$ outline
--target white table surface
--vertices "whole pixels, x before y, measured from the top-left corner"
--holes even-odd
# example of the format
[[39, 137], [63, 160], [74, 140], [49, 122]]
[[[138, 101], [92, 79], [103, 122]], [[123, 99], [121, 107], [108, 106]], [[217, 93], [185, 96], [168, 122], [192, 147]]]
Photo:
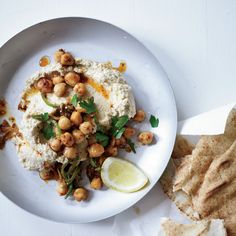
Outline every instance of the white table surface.
[[[4, 44], [8, 39], [23, 29], [36, 23], [52, 18], [67, 16], [81, 16], [99, 19], [112, 23], [131, 33], [146, 45], [160, 61], [169, 77], [176, 96], [179, 120], [181, 120], [219, 106], [236, 100], [235, 84], [236, 74], [236, 1], [232, 0], [124, 0], [117, 1], [107, 0], [42, 0], [38, 1], [28, 0], [9, 0], [5, 1], [0, 0], [0, 46]], [[35, 236], [40, 235], [48, 236], [54, 235], [61, 236], [111, 235], [120, 231], [114, 222], [114, 217], [96, 223], [72, 225], [55, 223], [33, 216], [17, 207], [0, 195], [0, 235], [15, 236]], [[140, 210], [140, 214], [145, 218], [146, 222], [152, 222], [152, 209], [156, 207], [148, 204], [148, 199], [156, 196], [157, 200], [156, 204], [162, 204], [167, 200], [158, 186], [136, 205]], [[136, 214], [134, 208], [120, 214], [119, 218], [125, 216], [132, 219], [132, 214]], [[155, 222], [150, 224], [149, 232], [156, 233]], [[131, 227], [129, 221], [121, 227], [127, 229]], [[122, 230], [121, 236], [125, 235]]]

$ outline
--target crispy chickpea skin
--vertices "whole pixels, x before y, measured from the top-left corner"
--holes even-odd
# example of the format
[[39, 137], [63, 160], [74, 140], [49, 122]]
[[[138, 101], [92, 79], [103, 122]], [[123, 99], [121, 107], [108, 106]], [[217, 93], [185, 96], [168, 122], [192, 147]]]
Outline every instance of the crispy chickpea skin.
[[153, 133], [148, 131], [144, 131], [146, 132], [141, 132], [138, 137], [138, 141], [142, 143], [141, 144], [145, 145], [150, 144], [152, 143], [153, 139]]
[[58, 183], [56, 190], [59, 195], [61, 196], [65, 195], [68, 191], [68, 188], [66, 184], [63, 180], [59, 180]]
[[59, 127], [63, 130], [67, 130], [70, 129], [71, 125], [72, 125], [70, 119], [66, 118], [68, 117], [62, 116], [61, 116], [58, 122]]
[[73, 57], [70, 53], [66, 52], [67, 53], [62, 54], [60, 58], [60, 63], [63, 65], [67, 66], [74, 65], [75, 61]]
[[66, 132], [60, 136], [60, 139], [62, 143], [63, 144], [68, 147], [74, 146], [73, 145], [75, 141], [74, 138], [69, 132]]
[[76, 148], [74, 147], [66, 147], [64, 150], [64, 156], [70, 160], [72, 160], [76, 158], [78, 153]]
[[85, 136], [80, 130], [76, 129], [74, 130], [73, 130], [72, 134], [76, 143], [78, 144], [82, 143], [85, 139]]
[[65, 82], [69, 85], [73, 87], [80, 81], [80, 77], [79, 74], [78, 74], [74, 72], [68, 72], [65, 76]]
[[94, 143], [96, 144], [92, 144], [88, 149], [89, 155], [89, 157], [93, 158], [101, 156], [104, 152], [104, 147], [101, 145], [97, 143]]
[[56, 76], [52, 78], [52, 81], [54, 85], [64, 82], [64, 78], [61, 76]]
[[83, 201], [87, 199], [88, 197], [88, 190], [87, 190], [84, 188], [78, 188], [74, 191], [73, 195], [75, 199], [75, 200], [79, 201]]
[[117, 156], [118, 154], [118, 148], [113, 146], [108, 146], [105, 151], [106, 151], [106, 154], [110, 156]]
[[84, 96], [86, 93], [87, 92], [86, 87], [84, 83], [78, 83], [74, 86], [73, 90], [80, 96]]
[[61, 97], [65, 95], [66, 91], [66, 84], [64, 83], [59, 83], [55, 85], [54, 88], [54, 92], [57, 97]]
[[37, 86], [36, 87], [43, 93], [51, 93], [53, 90], [53, 83], [51, 79], [48, 79], [44, 77], [43, 77], [39, 79], [37, 83]]
[[93, 178], [90, 184], [90, 187], [96, 190], [98, 190], [102, 188], [103, 183], [100, 177], [96, 177], [94, 178]]
[[65, 53], [64, 50], [60, 49], [54, 53], [54, 58], [55, 62], [58, 62], [56, 63], [60, 62], [61, 58], [61, 56]]
[[93, 124], [92, 126], [91, 122], [86, 121], [82, 123], [82, 125], [81, 123], [79, 128], [83, 134], [87, 135], [92, 133], [93, 129]]
[[54, 139], [50, 141], [49, 145], [52, 150], [56, 152], [58, 152], [61, 148], [61, 141], [58, 139]]
[[130, 127], [126, 127], [124, 133], [124, 137], [128, 139], [135, 135], [136, 132], [134, 128]]
[[140, 122], [144, 121], [144, 120], [146, 116], [145, 112], [142, 110], [138, 110], [136, 113], [136, 114], [133, 119], [135, 121]]
[[76, 111], [74, 111], [71, 115], [70, 119], [71, 121], [74, 125], [79, 126], [83, 121], [82, 117], [80, 112]]

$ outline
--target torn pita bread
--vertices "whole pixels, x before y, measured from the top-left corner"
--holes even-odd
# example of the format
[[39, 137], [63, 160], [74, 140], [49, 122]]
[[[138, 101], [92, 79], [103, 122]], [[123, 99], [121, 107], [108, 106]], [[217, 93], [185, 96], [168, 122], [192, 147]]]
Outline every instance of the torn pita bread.
[[177, 223], [170, 219], [166, 218], [162, 218], [161, 223], [161, 230], [158, 235], [159, 236], [227, 236], [226, 230], [225, 229], [223, 220], [218, 220], [220, 219], [214, 220], [204, 220], [196, 222], [189, 224], [183, 224]]
[[[161, 179], [161, 183], [165, 192], [173, 200], [180, 210], [194, 220], [207, 219], [224, 219], [227, 230], [229, 235], [236, 235], [236, 151], [236, 110], [233, 109], [228, 118], [224, 134], [211, 136], [202, 136], [191, 153], [186, 155], [186, 152], [180, 153], [170, 162], [166, 171]], [[181, 150], [179, 146], [177, 150]], [[186, 150], [185, 146], [182, 150]], [[180, 145], [175, 144], [175, 147]]]

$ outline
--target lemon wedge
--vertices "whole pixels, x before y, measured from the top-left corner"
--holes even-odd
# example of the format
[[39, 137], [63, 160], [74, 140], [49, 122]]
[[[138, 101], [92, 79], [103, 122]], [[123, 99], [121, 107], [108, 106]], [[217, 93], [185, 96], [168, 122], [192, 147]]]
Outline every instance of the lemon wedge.
[[124, 160], [117, 158], [112, 157], [108, 157], [103, 163], [101, 171], [101, 177], [104, 184], [108, 187], [115, 190], [123, 192], [134, 192], [139, 190], [145, 186], [147, 184], [148, 180], [147, 176], [137, 167], [133, 164], [125, 160]]

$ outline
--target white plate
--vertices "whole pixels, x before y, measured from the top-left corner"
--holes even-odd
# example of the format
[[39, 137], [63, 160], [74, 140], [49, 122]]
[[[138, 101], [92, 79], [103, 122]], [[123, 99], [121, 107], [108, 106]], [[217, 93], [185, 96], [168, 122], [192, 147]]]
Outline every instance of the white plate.
[[148, 121], [140, 126], [140, 130], [150, 130], [155, 133], [157, 144], [150, 146], [138, 148], [136, 155], [126, 154], [126, 158], [137, 164], [146, 174], [151, 183], [143, 190], [130, 194], [122, 193], [111, 190], [91, 191], [89, 202], [80, 203], [59, 197], [55, 190], [55, 182], [45, 183], [39, 178], [37, 173], [25, 170], [18, 161], [14, 145], [9, 143], [1, 153], [0, 162], [0, 189], [3, 194], [18, 206], [34, 214], [51, 220], [63, 222], [78, 223], [96, 221], [112, 216], [130, 207], [147, 194], [161, 176], [169, 160], [175, 138], [177, 122], [175, 100], [167, 77], [156, 58], [136, 39], [125, 31], [110, 24], [96, 20], [84, 18], [61, 18], [47, 21], [33, 26], [21, 32], [7, 42], [0, 50], [0, 76], [1, 82], [0, 95], [6, 98], [10, 107], [10, 114], [16, 117], [17, 121], [21, 121], [22, 113], [17, 110], [20, 94], [23, 89], [26, 79], [39, 68], [38, 61], [44, 55], [52, 56], [54, 51], [62, 47], [79, 57], [102, 61], [110, 61], [117, 66], [121, 60], [126, 60], [128, 67], [125, 77], [133, 89], [138, 107], [142, 108], [150, 114], [158, 115], [160, 122], [159, 127], [152, 130]]

